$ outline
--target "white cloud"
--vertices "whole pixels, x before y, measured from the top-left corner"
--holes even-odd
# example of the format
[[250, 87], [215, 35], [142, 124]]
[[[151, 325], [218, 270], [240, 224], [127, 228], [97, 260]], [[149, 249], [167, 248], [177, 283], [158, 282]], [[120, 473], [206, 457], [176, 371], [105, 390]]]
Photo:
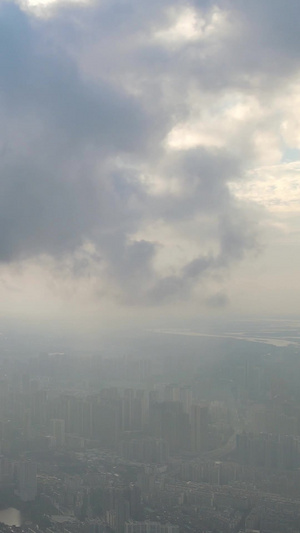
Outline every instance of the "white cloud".
[[276, 165], [260, 167], [249, 172], [248, 181], [241, 183], [234, 182], [230, 184], [231, 189], [236, 196], [241, 199], [251, 201], [264, 207], [269, 211], [276, 214], [283, 212], [300, 214], [300, 160], [295, 162], [285, 163]]
[[92, 5], [95, 0], [16, 0], [22, 9], [39, 18], [46, 19], [50, 19], [56, 14], [58, 9], [62, 7], [70, 5], [85, 6]]
[[177, 48], [189, 42], [202, 42], [211, 41], [215, 39], [219, 39], [225, 35], [230, 29], [229, 17], [227, 12], [215, 6], [207, 13], [203, 13], [190, 6], [181, 9], [173, 8], [168, 10], [169, 23], [167, 27], [158, 30], [154, 32], [154, 39], [166, 46], [169, 46]]

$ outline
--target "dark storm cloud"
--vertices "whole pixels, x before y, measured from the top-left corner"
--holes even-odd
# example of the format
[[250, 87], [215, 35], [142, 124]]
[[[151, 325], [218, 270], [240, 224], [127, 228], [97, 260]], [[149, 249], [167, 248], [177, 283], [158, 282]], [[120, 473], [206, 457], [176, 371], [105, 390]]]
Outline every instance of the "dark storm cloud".
[[90, 160], [92, 153], [103, 154], [142, 151], [146, 143], [149, 125], [146, 112], [141, 109], [139, 103], [117, 89], [104, 83], [95, 87], [82, 81], [75, 65], [61, 50], [50, 53], [46, 48], [41, 27], [32, 27], [26, 15], [13, 3], [1, 5], [0, 20], [0, 81], [4, 120], [1, 137], [0, 228], [0, 260], [7, 261], [42, 253], [59, 254], [70, 252], [88, 238], [94, 226], [101, 221], [101, 205], [110, 202], [113, 210], [114, 185], [107, 187], [96, 174], [94, 162]]
[[[218, 94], [240, 86], [249, 91], [252, 73], [258, 74], [269, 83], [282, 73], [295, 71], [299, 64], [297, 53], [299, 37], [294, 28], [300, 11], [298, 3], [291, 1], [288, 10], [282, 1], [220, 1], [219, 8], [228, 10], [227, 17], [237, 30], [212, 39], [188, 41], [179, 48], [169, 46], [155, 38], [156, 33], [175, 23], [177, 13], [183, 6], [182, 1], [148, 2], [102, 2], [96, 6], [59, 6], [51, 19], [39, 19], [23, 11], [12, 2], [0, 4], [0, 113], [2, 124], [0, 135], [0, 260], [5, 263], [48, 255], [58, 261], [67, 256], [74, 259], [73, 275], [83, 275], [92, 261], [100, 266], [101, 275], [100, 284], [108, 278], [129, 303], [156, 303], [189, 296], [199, 281], [229, 268], [255, 246], [255, 231], [227, 186], [231, 180], [242, 179], [245, 168], [252, 156], [251, 142], [246, 141], [243, 158], [230, 147], [206, 147], [175, 151], [166, 149], [164, 145], [167, 134], [176, 123], [191, 119], [190, 97], [191, 91]], [[155, 266], [156, 255], [168, 243], [160, 241], [160, 234], [152, 240], [143, 237], [143, 229], [161, 220], [176, 232], [185, 221], [194, 222], [198, 252], [179, 267], [175, 264], [168, 274]], [[212, 1], [186, 3], [210, 21], [215, 7]], [[213, 251], [204, 250], [202, 243], [207, 223], [215, 223]], [[154, 192], [147, 184], [148, 174], [163, 184], [161, 193]], [[85, 243], [91, 243], [95, 252], [77, 257]], [[176, 180], [178, 188], [175, 192], [167, 185]], [[240, 133], [247, 139], [248, 133], [246, 129]], [[203, 223], [195, 222], [203, 216]]]
[[137, 102], [120, 91], [104, 82], [96, 86], [84, 84], [75, 65], [61, 49], [51, 50], [51, 46], [47, 47], [47, 39], [43, 37], [42, 28], [32, 27], [25, 14], [12, 3], [1, 5], [0, 32], [0, 76], [1, 92], [6, 104], [12, 107], [12, 112], [22, 113], [27, 112], [37, 113], [46, 124], [54, 129], [64, 138], [73, 143], [79, 142], [96, 144], [99, 150], [137, 150], [142, 148], [142, 144], [148, 132], [148, 125], [145, 111], [141, 110]]

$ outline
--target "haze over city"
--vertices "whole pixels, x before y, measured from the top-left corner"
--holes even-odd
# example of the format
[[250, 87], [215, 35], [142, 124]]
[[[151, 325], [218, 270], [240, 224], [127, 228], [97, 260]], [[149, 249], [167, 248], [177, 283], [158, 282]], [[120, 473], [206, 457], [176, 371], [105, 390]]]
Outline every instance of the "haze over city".
[[0, 533], [300, 533], [300, 321], [299, 315], [300, 155], [300, 59], [300, 0], [0, 0]]

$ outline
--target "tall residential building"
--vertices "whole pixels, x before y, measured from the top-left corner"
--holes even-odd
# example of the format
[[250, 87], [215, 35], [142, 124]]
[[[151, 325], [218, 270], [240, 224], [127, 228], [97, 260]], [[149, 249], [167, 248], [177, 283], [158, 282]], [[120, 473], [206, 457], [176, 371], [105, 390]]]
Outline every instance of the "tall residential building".
[[18, 493], [21, 500], [25, 502], [32, 501], [35, 499], [37, 492], [37, 467], [36, 463], [29, 461], [20, 461], [18, 468]]
[[52, 419], [51, 422], [51, 433], [55, 440], [55, 445], [58, 447], [63, 447], [65, 443], [65, 420], [63, 419]]
[[208, 413], [208, 405], [192, 405], [190, 414], [191, 432], [191, 448], [193, 452], [201, 452], [205, 450], [207, 446], [208, 436], [208, 422], [209, 418]]

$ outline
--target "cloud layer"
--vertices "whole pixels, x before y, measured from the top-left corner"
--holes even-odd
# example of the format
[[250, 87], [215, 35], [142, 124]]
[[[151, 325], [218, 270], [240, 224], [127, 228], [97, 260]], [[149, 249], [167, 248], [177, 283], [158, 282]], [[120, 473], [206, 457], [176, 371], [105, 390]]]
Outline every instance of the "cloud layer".
[[296, 26], [300, 13], [299, 1], [291, 0], [288, 10], [283, 0], [219, 1], [160, 2], [105, 0], [95, 4], [54, 4], [45, 16], [12, 2], [0, 2], [0, 113], [2, 126], [0, 134], [0, 260], [2, 267], [31, 262], [41, 264], [56, 276], [69, 277], [80, 283], [92, 278], [94, 295], [131, 304], [152, 305], [196, 297], [211, 307], [227, 305], [226, 280], [231, 269], [259, 246], [256, 202], [268, 209], [271, 193], [270, 188], [260, 186], [260, 198], [255, 197], [256, 183], [266, 179], [266, 170], [276, 166], [277, 181], [285, 182], [286, 158], [291, 151], [300, 149], [300, 124], [295, 117], [293, 104], [298, 102], [299, 72], [299, 33]]

